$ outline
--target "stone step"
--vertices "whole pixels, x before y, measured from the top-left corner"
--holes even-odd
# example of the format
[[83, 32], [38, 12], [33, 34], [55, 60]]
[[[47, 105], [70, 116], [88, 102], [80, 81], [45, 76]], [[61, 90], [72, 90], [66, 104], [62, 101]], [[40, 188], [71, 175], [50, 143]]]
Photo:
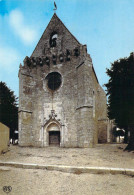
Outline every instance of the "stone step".
[[0, 166], [0, 172], [3, 171], [10, 171], [11, 169], [11, 167], [4, 166]]
[[10, 162], [0, 162], [0, 170], [3, 167], [12, 167], [16, 168], [31, 169], [38, 169], [54, 171], [58, 171], [70, 173], [79, 174], [83, 173], [100, 174], [121, 174], [134, 176], [134, 169], [122, 168], [103, 167], [95, 167], [77, 166], [73, 166], [55, 165], [44, 165], [28, 163]]

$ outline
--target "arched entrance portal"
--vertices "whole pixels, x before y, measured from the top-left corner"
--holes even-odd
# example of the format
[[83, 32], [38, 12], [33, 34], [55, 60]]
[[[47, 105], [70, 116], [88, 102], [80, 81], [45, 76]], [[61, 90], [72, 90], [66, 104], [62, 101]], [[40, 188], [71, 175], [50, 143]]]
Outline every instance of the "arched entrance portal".
[[60, 144], [60, 130], [59, 126], [55, 123], [51, 123], [48, 127], [47, 129], [49, 138], [49, 146], [59, 146]]

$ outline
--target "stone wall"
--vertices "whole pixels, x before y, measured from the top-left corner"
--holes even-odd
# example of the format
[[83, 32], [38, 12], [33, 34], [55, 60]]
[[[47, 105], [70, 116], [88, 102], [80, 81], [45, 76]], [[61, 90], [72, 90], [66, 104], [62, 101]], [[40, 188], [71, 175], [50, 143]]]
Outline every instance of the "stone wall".
[[94, 130], [94, 144], [97, 144], [99, 142], [103, 143], [107, 142], [107, 119], [108, 121], [107, 114], [107, 105], [106, 94], [102, 88], [99, 84], [99, 82], [95, 73], [93, 65], [92, 66], [92, 78], [93, 86], [92, 90], [93, 96], [93, 112]]
[[2, 152], [6, 152], [8, 150], [9, 142], [9, 128], [0, 122], [0, 155]]
[[108, 132], [107, 131], [108, 120], [107, 115], [107, 110], [106, 99], [106, 95], [103, 89], [99, 86], [98, 91], [98, 100], [99, 98], [98, 103], [98, 142], [101, 143], [106, 143], [107, 141]]
[[[97, 78], [93, 69], [92, 61], [89, 54], [87, 54], [86, 45], [81, 45], [76, 39], [68, 30], [56, 15], [55, 13], [52, 18], [30, 58], [26, 57], [24, 61], [24, 66], [20, 65], [19, 78], [20, 83], [19, 114], [19, 146], [33, 146], [44, 147], [49, 146], [49, 137], [50, 125], [53, 127], [56, 125], [60, 132], [61, 137], [60, 144], [61, 147], [91, 147], [98, 142], [98, 120], [101, 112], [104, 112], [101, 116], [105, 115], [105, 108], [102, 109], [105, 103], [105, 96], [98, 84]], [[51, 73], [57, 73], [61, 75], [61, 86], [56, 90], [51, 90], [48, 86], [48, 77]], [[50, 47], [50, 36], [54, 31], [58, 36], [56, 44], [56, 47]], [[99, 96], [98, 89], [101, 91]], [[102, 106], [98, 106], [101, 102]]]

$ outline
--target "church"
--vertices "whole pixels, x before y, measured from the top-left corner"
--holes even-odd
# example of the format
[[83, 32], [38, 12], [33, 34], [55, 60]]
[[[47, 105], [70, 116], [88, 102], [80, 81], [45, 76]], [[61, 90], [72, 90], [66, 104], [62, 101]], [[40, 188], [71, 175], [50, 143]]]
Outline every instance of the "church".
[[40, 39], [35, 49], [30, 57], [25, 57], [23, 66], [20, 63], [19, 76], [19, 145], [22, 146], [47, 147], [51, 146], [68, 147], [82, 147], [80, 148], [88, 147], [92, 147], [99, 142], [107, 142], [107, 117], [106, 94], [100, 85], [96, 75], [90, 55], [87, 52], [87, 46], [80, 44], [78, 40], [74, 37], [59, 18], [55, 12], [47, 27]]

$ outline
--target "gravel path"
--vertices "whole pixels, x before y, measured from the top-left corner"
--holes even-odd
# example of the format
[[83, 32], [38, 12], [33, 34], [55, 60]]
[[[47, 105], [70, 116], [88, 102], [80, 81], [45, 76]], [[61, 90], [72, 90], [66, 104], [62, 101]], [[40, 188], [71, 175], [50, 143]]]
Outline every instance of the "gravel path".
[[[6, 194], [3, 190], [3, 186], [11, 186], [12, 190], [8, 195], [120, 195], [118, 194], [127, 195], [134, 195], [134, 177], [130, 176], [122, 175], [100, 174], [81, 174], [65, 173], [57, 171], [50, 171], [34, 169], [23, 169], [17, 168], [1, 167], [0, 172], [0, 195]], [[30, 163], [47, 164], [65, 165], [92, 166], [100, 166], [130, 168], [134, 168], [134, 152], [124, 152], [123, 150], [126, 145], [120, 144], [100, 144], [93, 148], [89, 148], [83, 149], [77, 148], [73, 149], [69, 148], [32, 148], [13, 146], [10, 147], [10, 151], [0, 156], [0, 161], [9, 161]]]
[[42, 148], [22, 147], [16, 146], [12, 146], [10, 147], [10, 151], [0, 156], [0, 161], [7, 161], [22, 162], [44, 164], [48, 164], [53, 165], [51, 164], [61, 165], [90, 166], [111, 167], [130, 168], [134, 168], [134, 153], [132, 152], [124, 152], [123, 149], [127, 146], [123, 144], [99, 144], [94, 148], [64, 148], [54, 147]]
[[63, 173], [55, 171], [35, 170], [27, 170], [10, 168], [9, 170], [4, 171], [0, 171], [0, 195], [2, 195], [7, 194], [2, 191], [3, 186], [12, 186], [12, 191], [8, 194], [15, 195], [120, 195], [118, 194], [127, 195], [133, 195], [134, 193], [134, 178], [129, 176], [117, 175], [109, 175], [111, 174], [106, 175], [100, 174], [101, 175], [91, 174], [77, 174]]

